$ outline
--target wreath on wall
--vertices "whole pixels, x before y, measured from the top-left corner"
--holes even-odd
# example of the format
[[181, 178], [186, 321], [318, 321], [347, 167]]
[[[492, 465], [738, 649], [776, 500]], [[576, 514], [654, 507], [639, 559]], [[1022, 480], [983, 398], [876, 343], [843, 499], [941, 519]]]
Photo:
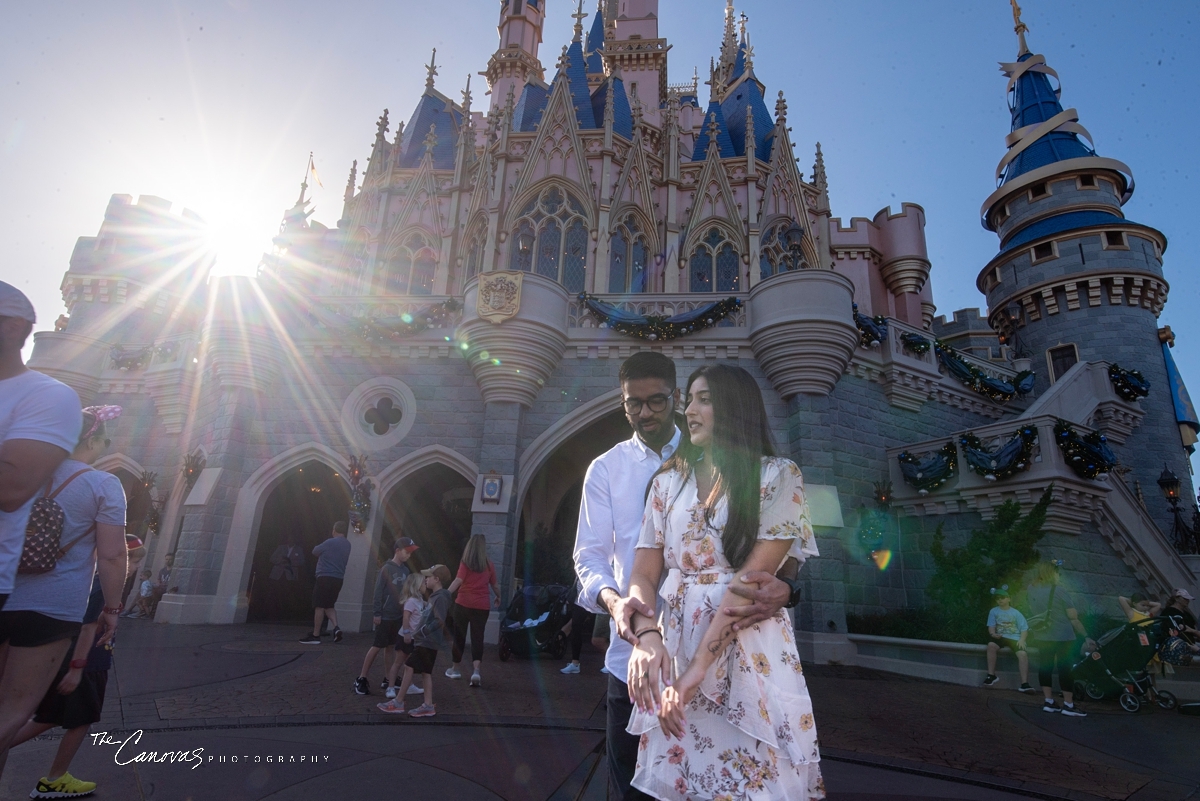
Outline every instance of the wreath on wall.
[[585, 292], [581, 292], [577, 298], [599, 322], [601, 328], [607, 328], [622, 334], [652, 341], [676, 339], [717, 325], [739, 309], [744, 301], [734, 296], [705, 305], [694, 310], [671, 316], [644, 315], [624, 311]]
[[1038, 442], [1037, 429], [1031, 426], [1026, 426], [1015, 432], [1009, 440], [995, 449], [988, 449], [976, 435], [967, 432], [959, 439], [968, 468], [990, 481], [1002, 480], [1028, 469], [1031, 463], [1033, 447]]

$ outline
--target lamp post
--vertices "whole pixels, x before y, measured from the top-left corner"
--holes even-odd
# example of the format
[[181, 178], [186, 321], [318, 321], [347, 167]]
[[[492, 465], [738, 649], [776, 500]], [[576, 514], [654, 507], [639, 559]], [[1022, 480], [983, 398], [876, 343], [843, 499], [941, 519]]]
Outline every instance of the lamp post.
[[782, 258], [788, 271], [793, 271], [801, 269], [807, 266], [804, 262], [802, 244], [804, 236], [804, 230], [794, 221], [780, 236], [787, 253]]
[[1180, 496], [1181, 480], [1164, 464], [1164, 470], [1156, 482], [1171, 507], [1173, 517], [1172, 540], [1177, 551], [1182, 554], [1191, 554], [1200, 553], [1200, 507], [1193, 505], [1192, 525], [1188, 526], [1184, 521], [1180, 507]]

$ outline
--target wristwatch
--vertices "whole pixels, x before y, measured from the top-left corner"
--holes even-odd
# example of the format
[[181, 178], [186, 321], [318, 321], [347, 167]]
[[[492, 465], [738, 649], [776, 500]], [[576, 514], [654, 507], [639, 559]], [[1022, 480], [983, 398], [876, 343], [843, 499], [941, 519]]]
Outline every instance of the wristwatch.
[[802, 582], [799, 578], [787, 579], [785, 578], [781, 579], [790, 589], [790, 597], [784, 607], [790, 609], [796, 607], [800, 602], [802, 595]]

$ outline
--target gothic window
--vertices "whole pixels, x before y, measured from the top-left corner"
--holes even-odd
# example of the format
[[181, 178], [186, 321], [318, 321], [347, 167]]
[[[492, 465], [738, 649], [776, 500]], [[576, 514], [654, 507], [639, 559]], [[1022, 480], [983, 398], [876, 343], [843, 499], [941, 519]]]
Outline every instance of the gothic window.
[[467, 255], [464, 264], [465, 270], [463, 280], [464, 284], [472, 278], [479, 272], [482, 255], [482, 244], [477, 238], [468, 244]]
[[740, 256], [734, 246], [719, 228], [713, 227], [696, 246], [690, 260], [690, 291], [695, 292], [731, 291], [735, 292], [740, 290]]
[[609, 292], [615, 294], [646, 292], [646, 272], [649, 249], [636, 219], [632, 214], [619, 223], [613, 233], [610, 246]]
[[584, 207], [575, 198], [556, 187], [549, 187], [523, 209], [513, 232], [509, 269], [535, 273], [562, 283], [571, 292], [583, 291], [586, 266], [587, 245], [589, 238]]
[[437, 261], [436, 252], [429, 245], [423, 234], [415, 233], [405, 240], [403, 244], [392, 249], [384, 263], [385, 286], [388, 294], [432, 295], [434, 275]]
[[808, 263], [799, 252], [794, 253], [790, 250], [787, 234], [794, 224], [789, 220], [784, 220], [772, 225], [765, 231], [760, 244], [760, 275], [763, 279], [782, 272], [809, 267]]

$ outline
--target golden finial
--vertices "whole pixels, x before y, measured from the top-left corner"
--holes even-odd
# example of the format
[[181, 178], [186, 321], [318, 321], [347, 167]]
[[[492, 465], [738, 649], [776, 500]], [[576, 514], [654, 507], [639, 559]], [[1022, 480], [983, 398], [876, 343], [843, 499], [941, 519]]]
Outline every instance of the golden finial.
[[432, 52], [431, 61], [428, 65], [425, 65], [427, 72], [426, 89], [434, 89], [434, 78], [439, 74], [436, 65], [436, 48], [433, 48]]
[[1018, 0], [1010, 0], [1014, 22], [1014, 32], [1018, 35], [1019, 43], [1019, 56], [1024, 55], [1029, 52], [1026, 42], [1025, 37], [1028, 28], [1021, 19], [1022, 10], [1017, 1]]
[[571, 15], [575, 20], [574, 31], [574, 41], [578, 41], [581, 39], [583, 31], [582, 21], [587, 17], [586, 13], [582, 11], [583, 0], [579, 0], [577, 11]]

